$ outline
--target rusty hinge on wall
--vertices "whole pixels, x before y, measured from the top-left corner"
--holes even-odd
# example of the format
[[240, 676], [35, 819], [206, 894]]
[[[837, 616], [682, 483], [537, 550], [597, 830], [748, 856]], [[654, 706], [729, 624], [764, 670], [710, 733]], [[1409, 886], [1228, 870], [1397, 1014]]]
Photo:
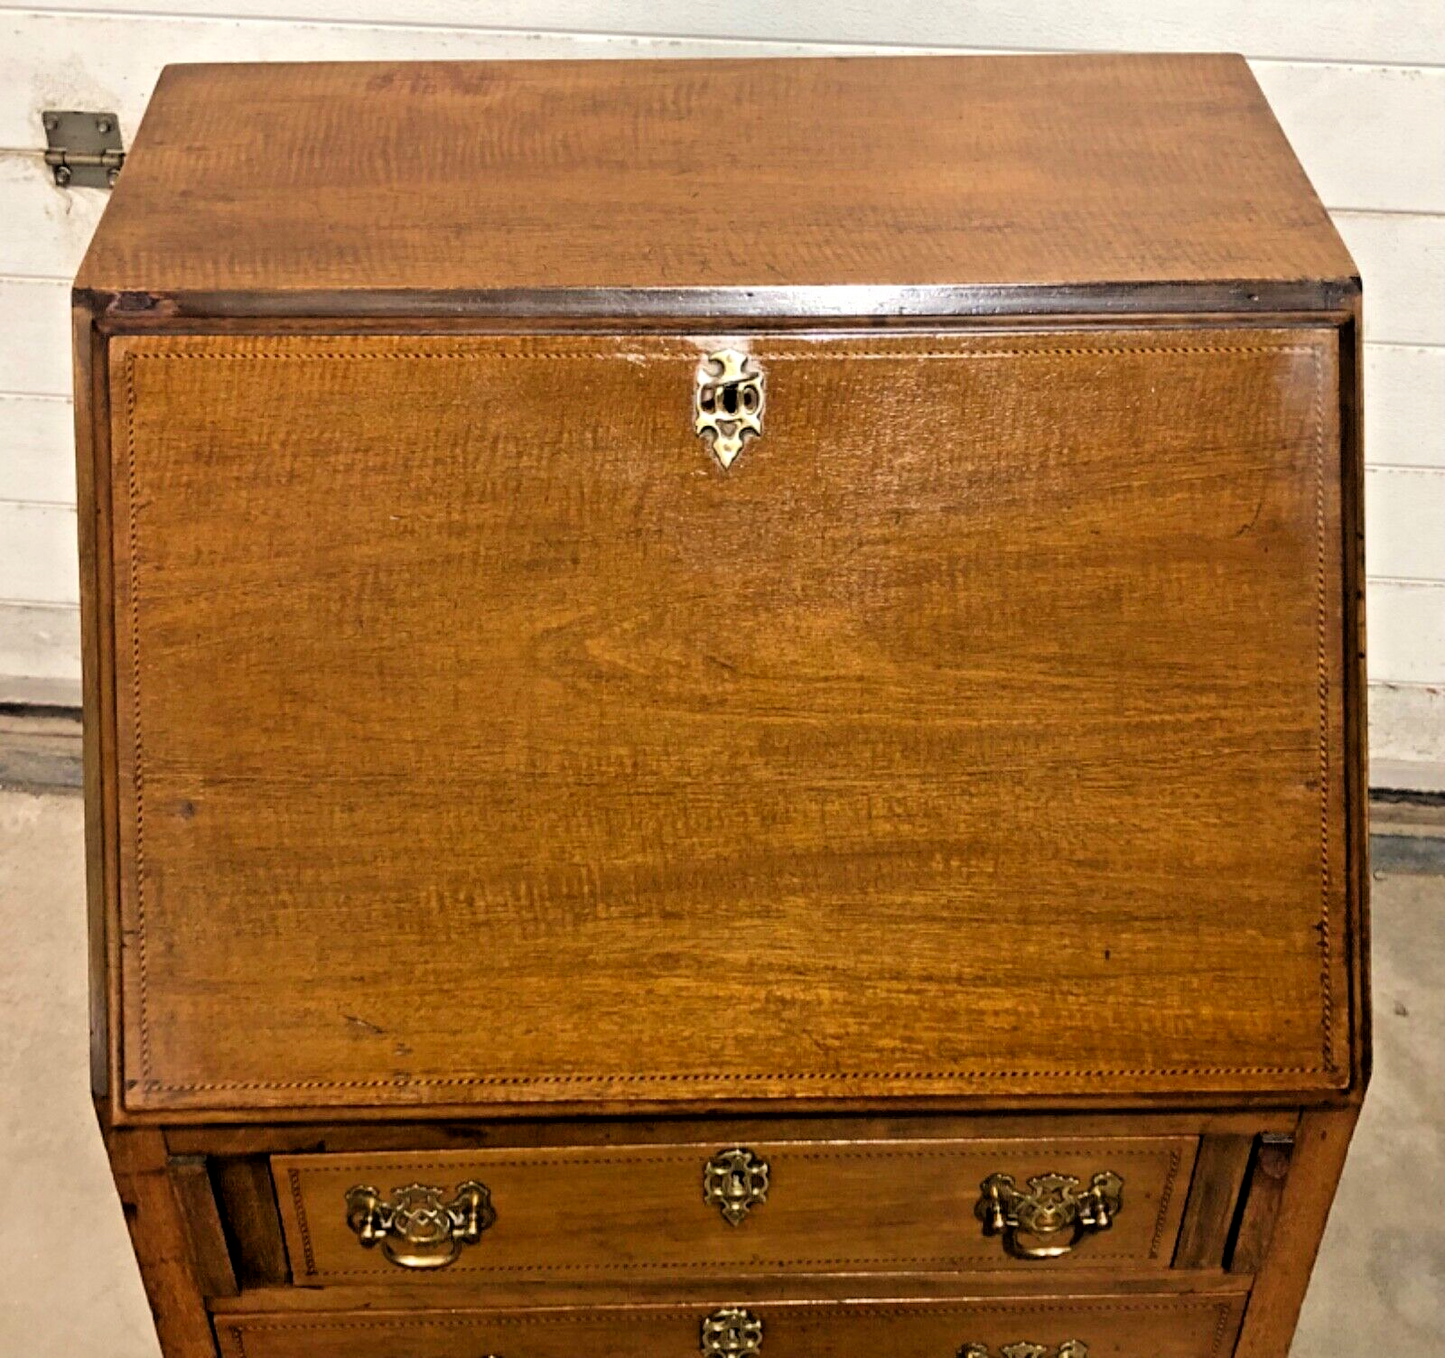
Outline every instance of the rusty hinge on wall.
[[52, 168], [56, 185], [63, 187], [113, 188], [124, 162], [125, 156], [117, 116], [109, 112], [47, 110], [42, 113], [42, 121], [47, 137], [46, 164]]

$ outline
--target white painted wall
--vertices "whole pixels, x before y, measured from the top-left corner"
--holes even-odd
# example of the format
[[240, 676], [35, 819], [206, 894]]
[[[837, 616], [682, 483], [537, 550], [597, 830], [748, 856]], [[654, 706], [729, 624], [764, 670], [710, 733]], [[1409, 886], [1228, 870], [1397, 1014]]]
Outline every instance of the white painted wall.
[[57, 190], [42, 164], [40, 111], [46, 107], [116, 109], [128, 144], [162, 64], [189, 60], [618, 57], [1075, 49], [1228, 50], [1244, 52], [1365, 275], [1371, 721], [1375, 783], [1445, 787], [1445, 2], [1434, 0], [995, 0], [732, 0], [719, 6], [674, 0], [201, 0], [55, 0], [26, 8], [0, 3], [0, 695], [74, 699], [78, 689], [74, 496], [69, 409], [67, 286], [104, 204], [103, 192]]

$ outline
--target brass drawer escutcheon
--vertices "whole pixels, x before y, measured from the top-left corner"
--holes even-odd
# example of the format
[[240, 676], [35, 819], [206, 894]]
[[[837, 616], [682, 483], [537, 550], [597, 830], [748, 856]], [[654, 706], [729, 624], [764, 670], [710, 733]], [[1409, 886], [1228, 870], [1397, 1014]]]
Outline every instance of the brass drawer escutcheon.
[[765, 394], [763, 373], [754, 359], [739, 350], [724, 349], [705, 355], [697, 370], [694, 395], [694, 431], [706, 441], [723, 468], [728, 468], [741, 451], [747, 437], [761, 437]]
[[740, 1225], [753, 1207], [766, 1202], [770, 1184], [770, 1165], [744, 1146], [720, 1151], [705, 1165], [703, 1175], [703, 1194], [705, 1202], [718, 1208], [724, 1220], [734, 1226]]
[[489, 1188], [477, 1180], [469, 1180], [458, 1185], [453, 1199], [444, 1202], [445, 1189], [416, 1183], [393, 1190], [391, 1199], [384, 1199], [374, 1187], [354, 1185], [346, 1194], [347, 1223], [365, 1249], [380, 1245], [387, 1260], [398, 1267], [420, 1270], [442, 1269], [455, 1261], [464, 1246], [476, 1244], [496, 1219]]
[[701, 1353], [707, 1358], [718, 1356], [729, 1358], [740, 1355], [761, 1353], [763, 1336], [763, 1321], [752, 1312], [743, 1308], [723, 1308], [703, 1318], [701, 1330]]
[[[998, 1351], [999, 1358], [1051, 1358], [1048, 1346], [1025, 1342], [1018, 1342], [1001, 1346]], [[1087, 1358], [1088, 1350], [1085, 1344], [1076, 1340], [1069, 1340], [1061, 1344], [1053, 1353], [1052, 1358]], [[986, 1345], [966, 1344], [959, 1349], [957, 1358], [993, 1358], [992, 1350]]]
[[[981, 1183], [981, 1197], [974, 1210], [987, 1235], [1001, 1235], [1004, 1249], [1015, 1258], [1040, 1260], [1059, 1257], [1071, 1251], [1088, 1235], [1107, 1230], [1122, 1207], [1123, 1179], [1109, 1170], [1094, 1174], [1086, 1190], [1075, 1176], [1048, 1174], [1029, 1178], [1027, 1192], [1020, 1190], [1012, 1176], [1000, 1173], [991, 1175]], [[1066, 1232], [1069, 1238], [1052, 1243]]]

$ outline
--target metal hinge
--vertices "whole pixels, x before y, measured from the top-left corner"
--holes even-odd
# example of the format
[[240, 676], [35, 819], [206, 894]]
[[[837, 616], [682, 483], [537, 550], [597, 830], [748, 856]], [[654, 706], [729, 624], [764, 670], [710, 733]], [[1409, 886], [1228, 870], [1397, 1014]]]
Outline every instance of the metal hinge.
[[109, 112], [46, 110], [41, 115], [48, 143], [44, 161], [53, 169], [55, 183], [62, 187], [113, 188], [124, 162], [125, 156], [117, 116]]

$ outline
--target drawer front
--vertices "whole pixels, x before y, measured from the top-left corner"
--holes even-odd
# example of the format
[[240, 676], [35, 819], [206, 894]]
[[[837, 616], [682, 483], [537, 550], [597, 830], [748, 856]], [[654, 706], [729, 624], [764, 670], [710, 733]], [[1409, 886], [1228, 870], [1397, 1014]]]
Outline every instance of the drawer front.
[[123, 1099], [138, 1110], [531, 1104], [693, 1106], [760, 1100], [1320, 1090], [1348, 1083], [1336, 335], [1318, 328], [749, 340], [761, 427], [724, 468], [695, 390], [707, 342], [665, 337], [143, 337], [112, 342], [114, 621]]
[[[646, 1279], [689, 1270], [737, 1273], [973, 1270], [1018, 1267], [1046, 1270], [1119, 1265], [1169, 1267], [1196, 1151], [1196, 1138], [1182, 1137], [1037, 1140], [728, 1143], [397, 1154], [278, 1156], [273, 1165], [295, 1280], [303, 1284], [407, 1283], [472, 1274], [500, 1279]], [[470, 1192], [472, 1213], [458, 1207], [436, 1230], [437, 1212]]]
[[484, 1312], [451, 1310], [435, 1315], [381, 1311], [216, 1317], [223, 1358], [354, 1358], [363, 1350], [368, 1358], [606, 1358], [618, 1353], [637, 1358], [820, 1358], [960, 1358], [1224, 1358], [1232, 1349], [1242, 1316], [1243, 1295], [1236, 1292], [1163, 1297], [1004, 1298], [926, 1301], [755, 1303], [738, 1293], [713, 1297], [696, 1305]]

